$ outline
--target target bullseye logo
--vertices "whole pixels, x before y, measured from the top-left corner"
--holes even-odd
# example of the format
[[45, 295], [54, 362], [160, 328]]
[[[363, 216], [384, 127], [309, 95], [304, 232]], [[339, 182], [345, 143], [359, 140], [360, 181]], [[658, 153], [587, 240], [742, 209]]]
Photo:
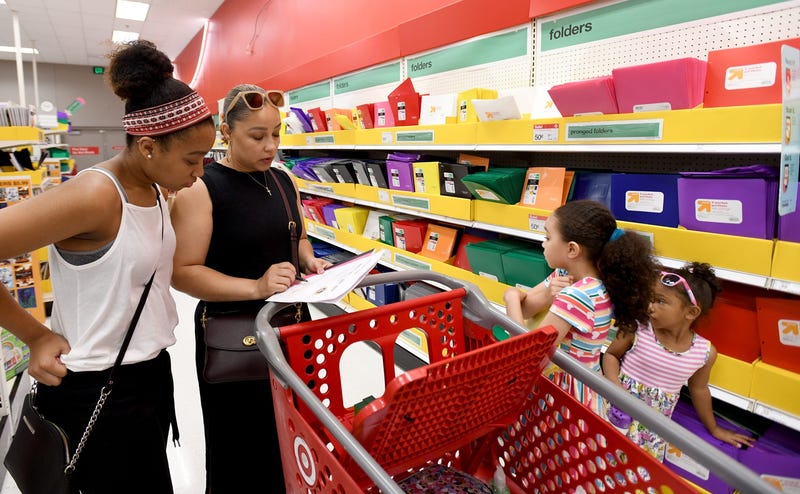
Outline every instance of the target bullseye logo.
[[294, 452], [297, 465], [300, 473], [306, 483], [310, 486], [314, 486], [316, 482], [316, 470], [311, 450], [308, 445], [302, 437], [296, 436], [294, 440]]

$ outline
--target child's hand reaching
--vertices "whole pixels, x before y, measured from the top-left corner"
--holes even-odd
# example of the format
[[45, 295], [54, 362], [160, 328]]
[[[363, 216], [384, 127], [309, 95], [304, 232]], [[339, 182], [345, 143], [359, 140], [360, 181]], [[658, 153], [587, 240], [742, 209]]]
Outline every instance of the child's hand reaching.
[[562, 289], [573, 284], [573, 278], [570, 274], [565, 276], [559, 276], [555, 277], [551, 280], [549, 285], [550, 293], [553, 298], [559, 294]]
[[754, 438], [717, 426], [710, 432], [715, 438], [741, 449], [742, 445], [753, 446], [755, 441]]

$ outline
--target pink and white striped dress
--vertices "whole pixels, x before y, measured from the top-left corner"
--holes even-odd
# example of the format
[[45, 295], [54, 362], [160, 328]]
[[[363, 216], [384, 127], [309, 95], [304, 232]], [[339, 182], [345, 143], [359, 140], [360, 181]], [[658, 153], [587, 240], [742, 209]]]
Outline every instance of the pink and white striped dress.
[[[649, 323], [647, 326], [639, 325], [632, 348], [623, 356], [620, 374], [620, 382], [632, 394], [666, 416], [670, 418], [679, 399], [681, 388], [694, 373], [705, 365], [709, 356], [711, 345], [709, 340], [695, 333], [690, 348], [683, 352], [674, 352], [664, 347], [658, 340]], [[634, 419], [628, 431], [629, 438], [658, 459], [663, 461], [666, 442], [661, 438]]]

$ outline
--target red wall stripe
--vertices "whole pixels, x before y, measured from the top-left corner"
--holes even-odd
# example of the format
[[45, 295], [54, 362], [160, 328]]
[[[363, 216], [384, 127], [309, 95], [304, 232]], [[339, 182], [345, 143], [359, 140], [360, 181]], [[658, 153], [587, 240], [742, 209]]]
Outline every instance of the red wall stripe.
[[[232, 87], [241, 83], [255, 83], [272, 88], [289, 90], [325, 79], [495, 31], [524, 24], [532, 18], [530, 13], [565, 8], [594, 0], [424, 0], [404, 0], [400, 2], [365, 0], [339, 0], [332, 2], [313, 0], [226, 0], [211, 18], [202, 71], [195, 87], [216, 113], [216, 102]], [[176, 76], [189, 83], [194, 73], [202, 38], [202, 30], [175, 60]]]

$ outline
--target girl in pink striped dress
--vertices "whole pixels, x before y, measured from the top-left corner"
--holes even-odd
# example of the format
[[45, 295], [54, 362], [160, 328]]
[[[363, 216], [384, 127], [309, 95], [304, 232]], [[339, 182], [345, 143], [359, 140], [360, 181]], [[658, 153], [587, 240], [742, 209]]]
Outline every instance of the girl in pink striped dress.
[[[613, 321], [618, 328], [635, 331], [638, 322], [647, 322], [649, 304], [657, 271], [650, 244], [643, 236], [620, 229], [611, 211], [601, 203], [590, 200], [569, 201], [555, 210], [547, 219], [544, 225], [546, 236], [542, 245], [546, 261], [555, 272], [527, 292], [513, 286], [505, 291], [504, 298], [507, 314], [519, 323], [547, 310], [538, 327], [551, 326], [558, 330], [561, 349], [590, 369], [599, 373], [602, 347], [606, 342]], [[554, 364], [543, 373], [585, 406], [605, 417], [604, 399]]]
[[[640, 326], [636, 332], [620, 331], [603, 356], [603, 369], [606, 377], [666, 416], [670, 418], [679, 398], [682, 386], [687, 383], [694, 406], [703, 424], [715, 438], [738, 447], [744, 444], [751, 445], [753, 439], [718, 426], [714, 417], [710, 392], [708, 386], [709, 375], [717, 354], [712, 343], [692, 330], [695, 321], [710, 309], [720, 289], [719, 282], [709, 264], [695, 262], [676, 270], [662, 271], [655, 287], [655, 296], [650, 306], [650, 323]], [[628, 437], [659, 460], [663, 462], [667, 442], [634, 419], [628, 429]]]

